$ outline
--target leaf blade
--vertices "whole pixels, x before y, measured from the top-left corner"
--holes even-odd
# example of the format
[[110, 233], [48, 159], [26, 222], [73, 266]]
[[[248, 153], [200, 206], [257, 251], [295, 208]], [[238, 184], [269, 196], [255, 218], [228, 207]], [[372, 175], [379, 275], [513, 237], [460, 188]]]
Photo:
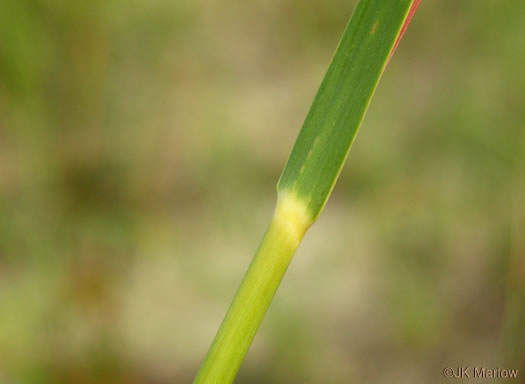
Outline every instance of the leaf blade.
[[399, 0], [386, 2], [382, 0], [368, 0], [359, 2], [346, 28], [332, 61], [317, 93], [277, 185], [278, 194], [291, 193], [306, 205], [313, 221], [317, 218], [327, 201], [348, 154], [378, 83], [399, 38], [403, 27], [416, 0]]

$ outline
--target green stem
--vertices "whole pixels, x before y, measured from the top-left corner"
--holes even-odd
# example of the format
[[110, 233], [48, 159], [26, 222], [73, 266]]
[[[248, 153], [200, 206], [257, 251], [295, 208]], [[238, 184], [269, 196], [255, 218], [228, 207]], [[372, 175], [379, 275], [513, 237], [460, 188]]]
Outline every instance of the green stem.
[[302, 204], [290, 195], [280, 196], [270, 225], [263, 238], [222, 324], [193, 383], [232, 383], [239, 368], [244, 358], [294, 254], [300, 242], [311, 222]]

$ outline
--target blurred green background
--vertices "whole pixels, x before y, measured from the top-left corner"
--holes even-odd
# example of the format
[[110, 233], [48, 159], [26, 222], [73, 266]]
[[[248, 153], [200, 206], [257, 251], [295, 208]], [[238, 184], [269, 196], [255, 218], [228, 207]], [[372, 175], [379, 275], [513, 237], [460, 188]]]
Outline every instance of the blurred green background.
[[[190, 383], [199, 366], [271, 216], [276, 182], [356, 1], [253, 0], [131, 0], [127, 1], [1, 0], [0, 5], [0, 383]], [[525, 107], [525, 1], [424, 0], [382, 80], [331, 200], [300, 248], [238, 376], [237, 383], [442, 383], [444, 367], [519, 368], [525, 378]]]

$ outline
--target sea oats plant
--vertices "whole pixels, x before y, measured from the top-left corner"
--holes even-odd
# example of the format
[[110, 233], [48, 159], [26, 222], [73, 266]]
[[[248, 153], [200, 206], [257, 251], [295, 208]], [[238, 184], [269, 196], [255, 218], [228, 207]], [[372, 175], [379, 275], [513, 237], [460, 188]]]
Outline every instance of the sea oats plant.
[[274, 215], [206, 357], [193, 383], [232, 383], [295, 251], [307, 230], [320, 214], [333, 188], [381, 76], [420, 1], [416, 0], [360, 0], [355, 9], [315, 98], [277, 185], [277, 201]]

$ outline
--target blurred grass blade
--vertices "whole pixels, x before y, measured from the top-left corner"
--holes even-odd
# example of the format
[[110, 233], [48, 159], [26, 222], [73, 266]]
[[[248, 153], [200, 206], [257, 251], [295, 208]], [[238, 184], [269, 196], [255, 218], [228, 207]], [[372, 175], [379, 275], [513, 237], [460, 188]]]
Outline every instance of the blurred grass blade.
[[323, 209], [342, 167], [379, 80], [398, 42], [420, 0], [360, 0], [350, 20], [309, 112], [278, 183], [278, 197], [275, 213], [252, 262], [200, 369], [193, 383], [232, 383], [293, 255], [308, 228], [315, 220]]

